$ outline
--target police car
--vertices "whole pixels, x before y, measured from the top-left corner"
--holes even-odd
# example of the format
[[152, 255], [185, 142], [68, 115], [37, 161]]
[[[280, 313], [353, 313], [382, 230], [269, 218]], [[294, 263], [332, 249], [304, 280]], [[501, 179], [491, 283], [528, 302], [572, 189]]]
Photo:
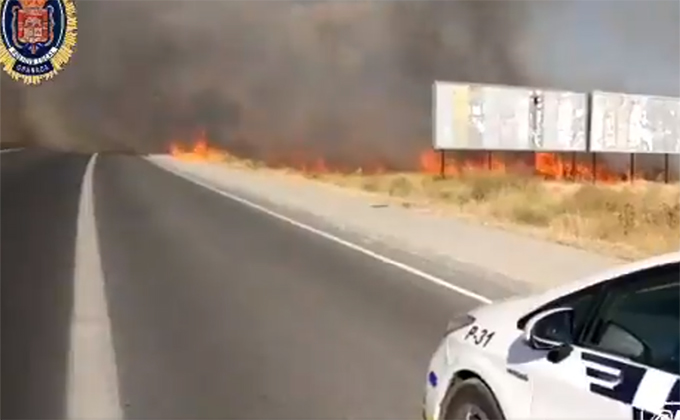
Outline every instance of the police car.
[[619, 267], [578, 282], [533, 295], [514, 298], [481, 307], [451, 321], [443, 339], [432, 358], [427, 376], [423, 417], [427, 420], [462, 419], [470, 420], [521, 419], [680, 419], [680, 251]]

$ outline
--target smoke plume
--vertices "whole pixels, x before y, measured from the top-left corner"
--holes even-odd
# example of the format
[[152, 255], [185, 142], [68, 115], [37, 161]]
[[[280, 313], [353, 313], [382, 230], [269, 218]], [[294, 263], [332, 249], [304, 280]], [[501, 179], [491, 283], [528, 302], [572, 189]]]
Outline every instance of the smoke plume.
[[434, 79], [551, 87], [583, 90], [602, 89], [678, 96], [680, 67], [680, 4], [675, 1], [616, 2], [564, 1], [406, 1], [402, 2], [184, 1], [151, 1], [78, 1], [79, 39], [73, 59], [63, 72], [50, 82], [34, 88], [7, 86], [14, 83], [3, 78], [2, 93], [3, 141], [21, 136], [5, 128], [7, 119], [22, 121], [12, 127], [30, 127], [34, 141], [59, 149], [89, 151], [128, 147], [144, 152], [166, 152], [169, 141], [187, 139], [196, 128], [206, 128], [213, 143], [256, 156], [301, 147], [334, 159], [346, 161], [378, 159], [398, 165], [411, 164], [414, 155], [430, 143], [431, 84]]

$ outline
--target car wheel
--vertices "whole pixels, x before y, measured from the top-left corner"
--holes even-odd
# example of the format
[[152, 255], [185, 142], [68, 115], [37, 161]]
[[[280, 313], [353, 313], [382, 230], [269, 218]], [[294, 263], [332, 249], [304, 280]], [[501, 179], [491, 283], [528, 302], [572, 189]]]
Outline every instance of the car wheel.
[[476, 378], [473, 378], [461, 381], [456, 381], [447, 394], [443, 406], [442, 420], [505, 420], [497, 401], [486, 385], [480, 380]]

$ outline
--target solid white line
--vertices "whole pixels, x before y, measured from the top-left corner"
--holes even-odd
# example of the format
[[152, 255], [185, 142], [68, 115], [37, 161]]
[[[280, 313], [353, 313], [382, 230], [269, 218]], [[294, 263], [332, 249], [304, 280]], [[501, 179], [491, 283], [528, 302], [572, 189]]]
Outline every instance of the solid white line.
[[93, 174], [97, 156], [95, 154], [88, 163], [81, 189], [77, 230], [73, 310], [71, 324], [68, 382], [68, 395], [67, 414], [69, 419], [101, 419], [114, 420], [123, 418], [119, 397], [117, 371], [111, 333], [111, 325], [106, 300], [103, 271], [101, 265], [98, 236], [94, 213], [93, 186]]
[[150, 160], [149, 161], [166, 170], [178, 176], [188, 180], [202, 187], [280, 220], [336, 243], [373, 258], [383, 263], [390, 265], [462, 295], [476, 300], [486, 304], [492, 303], [491, 299], [461, 287], [452, 284], [440, 278], [408, 265], [397, 261], [373, 251], [324, 231], [295, 220], [244, 198], [222, 190], [199, 179], [194, 176], [165, 164]]
[[6, 149], [0, 150], [0, 153], [5, 153], [16, 152], [24, 150], [24, 148], [14, 148], [10, 149]]

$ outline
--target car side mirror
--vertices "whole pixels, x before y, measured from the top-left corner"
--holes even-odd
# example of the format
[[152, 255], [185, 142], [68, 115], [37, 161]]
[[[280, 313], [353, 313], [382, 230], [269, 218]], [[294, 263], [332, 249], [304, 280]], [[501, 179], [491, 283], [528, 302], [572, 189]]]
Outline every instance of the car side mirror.
[[572, 344], [574, 340], [574, 312], [572, 308], [554, 308], [540, 312], [529, 319], [524, 328], [523, 335], [524, 341], [531, 347], [537, 350], [551, 350]]

